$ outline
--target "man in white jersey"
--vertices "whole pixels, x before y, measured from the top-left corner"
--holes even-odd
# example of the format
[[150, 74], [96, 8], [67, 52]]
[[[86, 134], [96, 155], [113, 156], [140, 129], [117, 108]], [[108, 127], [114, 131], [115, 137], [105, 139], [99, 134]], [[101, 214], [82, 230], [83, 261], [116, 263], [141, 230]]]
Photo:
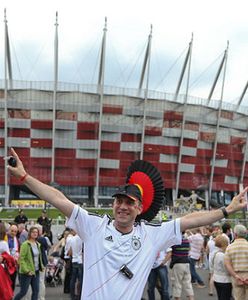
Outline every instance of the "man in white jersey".
[[234, 197], [228, 207], [208, 212], [195, 212], [178, 219], [163, 223], [159, 225], [155, 225], [144, 222], [135, 223], [136, 217], [142, 213], [142, 194], [138, 186], [133, 184], [126, 185], [122, 188], [114, 195], [113, 212], [115, 220], [111, 220], [108, 216], [100, 217], [89, 213], [72, 202], [62, 193], [56, 189], [43, 183], [26, 173], [22, 163], [15, 151], [11, 148], [11, 153], [17, 161], [17, 167], [8, 166], [8, 168], [14, 176], [20, 179], [28, 188], [42, 199], [44, 199], [61, 211], [64, 215], [68, 217], [68, 226], [74, 229], [81, 238], [84, 243], [84, 272], [83, 285], [81, 299], [100, 300], [112, 300], [123, 299], [128, 300], [141, 299], [144, 287], [153, 264], [156, 258], [158, 251], [168, 248], [173, 245], [181, 243], [181, 231], [188, 229], [213, 223], [221, 219], [228, 214], [240, 210], [246, 206], [245, 194], [248, 188], [244, 189], [240, 194]]
[[[69, 252], [68, 252], [71, 257], [72, 262], [72, 266], [70, 284], [70, 288], [71, 300], [75, 300], [80, 299], [79, 296], [81, 294], [82, 277], [83, 273], [83, 263], [82, 259], [83, 249], [83, 244], [81, 239], [78, 234], [77, 235], [75, 231], [75, 235], [70, 239], [69, 244], [69, 248], [70, 246]], [[75, 289], [77, 288], [75, 287], [79, 284], [80, 288]], [[77, 294], [76, 296], [76, 291], [74, 290], [77, 290]]]

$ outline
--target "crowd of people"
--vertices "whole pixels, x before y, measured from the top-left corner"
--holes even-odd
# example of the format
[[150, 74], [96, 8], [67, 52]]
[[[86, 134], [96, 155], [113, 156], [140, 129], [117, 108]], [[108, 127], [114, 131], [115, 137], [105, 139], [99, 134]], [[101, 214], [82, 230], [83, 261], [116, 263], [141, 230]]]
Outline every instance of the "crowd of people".
[[[83, 245], [82, 241], [75, 231], [69, 228], [64, 229], [58, 242], [53, 244], [52, 238], [51, 221], [48, 217], [45, 209], [37, 220], [37, 224], [29, 224], [28, 219], [21, 209], [11, 224], [0, 221], [0, 272], [1, 277], [0, 284], [0, 300], [17, 300], [21, 299], [32, 300], [45, 300], [46, 285], [53, 286], [64, 283], [64, 293], [70, 294], [72, 300], [80, 299], [83, 270]], [[63, 278], [63, 269], [66, 275]], [[17, 288], [18, 283], [19, 289]]]
[[[209, 273], [219, 299], [228, 299], [234, 296], [235, 300], [248, 299], [248, 243], [246, 239], [247, 231], [243, 224], [236, 225], [233, 230], [233, 238], [229, 239], [229, 233], [208, 228], [210, 234], [205, 234], [205, 227], [227, 217], [231, 214], [247, 207], [246, 188], [240, 193], [234, 197], [229, 205], [215, 210], [194, 212], [160, 224], [153, 224], [136, 218], [142, 214], [143, 188], [139, 184], [129, 183], [119, 188], [113, 196], [113, 220], [107, 215], [101, 216], [89, 213], [84, 209], [73, 203], [62, 193], [58, 190], [41, 182], [27, 173], [20, 159], [15, 151], [11, 148], [11, 153], [17, 161], [16, 167], [8, 166], [10, 172], [34, 193], [61, 211], [67, 218], [68, 229], [64, 233], [60, 242], [53, 248], [53, 252], [58, 252], [64, 265], [64, 293], [70, 293], [72, 299], [117, 299], [134, 300], [142, 298], [145, 285], [148, 280], [148, 294], [149, 300], [154, 299], [154, 290], [157, 286], [163, 300], [171, 297], [180, 300], [183, 290], [189, 299], [194, 299], [193, 285], [202, 289], [206, 286], [196, 269], [202, 265], [207, 268], [207, 261], [211, 257]], [[20, 291], [14, 296], [14, 300], [21, 299], [27, 294], [30, 285], [32, 290], [31, 300], [37, 300], [41, 293], [42, 278], [41, 274], [46, 266], [52, 276], [54, 260], [50, 257], [53, 253], [44, 249], [38, 239], [41, 235], [38, 226], [30, 226], [26, 240], [20, 247], [17, 234], [19, 227], [15, 224], [10, 224], [7, 233], [7, 240], [8, 250], [0, 254], [0, 262], [5, 266], [6, 274], [11, 280], [12, 292], [15, 288], [15, 283], [18, 277], [20, 284]], [[210, 242], [214, 238], [214, 251], [210, 254]], [[172, 274], [171, 287], [169, 285], [168, 274]], [[209, 284], [209, 296], [214, 293]], [[223, 286], [227, 286], [225, 295], [223, 295]], [[6, 252], [12, 259], [4, 258]], [[48, 259], [44, 261], [43, 252]], [[12, 268], [8, 269], [6, 260]], [[204, 247], [207, 253], [204, 257]]]
[[[232, 229], [230, 223], [226, 222], [221, 225], [208, 226], [194, 229], [183, 232], [181, 244], [175, 245], [168, 249], [166, 254], [160, 262], [159, 266], [152, 270], [148, 278], [148, 300], [154, 300], [154, 288], [157, 287], [162, 299], [170, 299], [170, 296], [176, 300], [180, 300], [183, 293], [190, 300], [194, 299], [194, 287], [199, 288], [208, 288], [208, 294], [210, 297], [216, 294], [218, 300], [237, 300], [248, 299], [248, 271], [248, 233], [246, 228], [243, 224], [238, 224]], [[204, 282], [196, 269], [202, 269], [208, 270], [209, 274], [208, 282]], [[167, 268], [169, 265], [169, 272], [167, 271], [162, 273], [162, 268]], [[171, 281], [171, 288], [167, 283]], [[159, 256], [155, 263], [159, 262]], [[169, 280], [166, 276], [171, 276]], [[156, 273], [156, 281], [154, 278]], [[166, 288], [166, 292], [162, 291]]]
[[[209, 297], [216, 293], [219, 300], [235, 299], [236, 300], [247, 299], [248, 279], [248, 253], [247, 230], [245, 226], [239, 224], [232, 228], [230, 223], [226, 222], [221, 225], [207, 226], [184, 231], [181, 243], [158, 252], [147, 280], [147, 296], [149, 300], [155, 300], [155, 288], [159, 293], [162, 300], [167, 300], [171, 299], [180, 300], [184, 292], [189, 300], [194, 300], [194, 288], [208, 288]], [[49, 238], [46, 234], [48, 226], [51, 222], [46, 215], [46, 211], [42, 212], [35, 225], [28, 225], [28, 218], [20, 210], [18, 215], [11, 224], [0, 223], [0, 256], [3, 257], [2, 266], [6, 272], [0, 273], [3, 281], [0, 285], [4, 286], [4, 296], [3, 300], [34, 299], [44, 300], [46, 285], [53, 286], [64, 284], [63, 292], [70, 295], [71, 300], [80, 299], [81, 295], [83, 276], [83, 242], [75, 230], [66, 227], [56, 244], [52, 244]], [[197, 272], [201, 268], [209, 271], [209, 279], [206, 283]], [[20, 287], [16, 293], [16, 281]], [[25, 220], [25, 223], [17, 223], [18, 220]], [[57, 271], [58, 259], [61, 268]]]

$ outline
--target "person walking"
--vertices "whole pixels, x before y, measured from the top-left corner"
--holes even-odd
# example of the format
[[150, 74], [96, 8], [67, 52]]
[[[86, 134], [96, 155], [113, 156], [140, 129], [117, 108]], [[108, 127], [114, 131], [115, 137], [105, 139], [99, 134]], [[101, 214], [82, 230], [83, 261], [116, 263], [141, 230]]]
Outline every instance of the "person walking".
[[226, 237], [222, 235], [220, 235], [215, 238], [215, 245], [218, 249], [214, 254], [211, 259], [210, 264], [212, 265], [213, 275], [213, 279], [215, 287], [217, 292], [218, 300], [231, 300], [232, 298], [232, 287], [231, 278], [226, 268], [224, 263], [224, 259], [225, 251], [228, 245], [228, 241]]
[[184, 232], [183, 232], [181, 244], [176, 245], [172, 246], [172, 254], [170, 266], [172, 270], [172, 293], [175, 300], [181, 300], [182, 291], [184, 291], [189, 300], [194, 300], [194, 293], [191, 281], [191, 275], [190, 271], [189, 258], [190, 244], [188, 239]]
[[64, 286], [64, 292], [65, 294], [69, 294], [70, 292], [70, 287], [72, 271], [72, 260], [71, 253], [69, 252], [71, 245], [71, 241], [72, 237], [77, 233], [74, 230], [70, 229], [69, 228], [69, 233], [66, 238], [65, 241], [65, 246], [63, 250], [64, 252], [64, 256], [63, 258], [65, 262], [65, 267]]
[[2, 252], [8, 252], [6, 253], [10, 254], [9, 246], [6, 240], [6, 228], [4, 223], [2, 221], [0, 224], [0, 254], [4, 253]]
[[245, 226], [238, 223], [234, 228], [234, 242], [229, 245], [226, 249], [225, 256], [225, 265], [228, 271], [231, 276], [233, 288], [233, 292], [235, 300], [248, 300], [248, 241], [246, 240], [247, 236], [247, 230]]
[[39, 285], [39, 295], [38, 299], [41, 300], [45, 300], [46, 289], [45, 282], [45, 268], [48, 263], [48, 257], [49, 245], [48, 243], [49, 239], [43, 236], [43, 230], [42, 225], [38, 224], [36, 224], [35, 227], [37, 227], [39, 232], [39, 234], [37, 240], [39, 242], [40, 246], [42, 261], [43, 267], [44, 267], [42, 271], [39, 272], [39, 278], [40, 276]]
[[6, 228], [4, 223], [0, 221], [0, 282], [1, 300], [9, 300], [13, 299], [14, 292], [13, 291], [12, 286], [12, 282], [10, 276], [15, 270], [16, 267], [14, 258], [10, 255], [9, 247], [8, 244], [5, 239], [6, 239]]
[[18, 236], [17, 234], [19, 243], [20, 247], [21, 246], [23, 242], [27, 240], [28, 234], [27, 230], [26, 229], [26, 225], [24, 223], [20, 223], [16, 226], [18, 226]]
[[[69, 247], [70, 247], [68, 253], [71, 258], [72, 265], [71, 270], [70, 286], [70, 290], [71, 300], [77, 300], [81, 298], [82, 279], [83, 275], [83, 262], [82, 258], [83, 252], [83, 243], [80, 237], [75, 233], [71, 239], [70, 238]], [[80, 288], [75, 288], [78, 287]]]
[[32, 289], [32, 293], [31, 300], [38, 300], [39, 290], [39, 272], [43, 270], [42, 257], [41, 252], [40, 245], [37, 240], [39, 233], [38, 227], [33, 226], [29, 229], [28, 236], [28, 240], [23, 243], [20, 250], [19, 269], [20, 291], [14, 298], [14, 300], [19, 300], [23, 298], [26, 294], [30, 284]]
[[17, 275], [18, 271], [18, 265], [20, 248], [19, 241], [17, 237], [18, 232], [18, 228], [16, 224], [11, 224], [8, 230], [7, 239], [10, 252], [10, 254], [14, 259], [16, 263], [16, 270], [10, 275], [12, 283], [12, 287], [13, 291], [15, 290], [16, 280]]
[[213, 296], [214, 292], [213, 271], [213, 267], [211, 263], [213, 256], [218, 249], [215, 245], [215, 239], [217, 235], [218, 235], [216, 231], [213, 231], [209, 240], [207, 244], [206, 250], [208, 257], [209, 273], [208, 282], [209, 296]]
[[[158, 252], [181, 242], [181, 232], [188, 229], [211, 224], [237, 211], [241, 210], [247, 206], [245, 194], [248, 190], [248, 187], [234, 197], [229, 205], [220, 209], [190, 213], [180, 218], [156, 225], [136, 219], [143, 214], [143, 205], [154, 199], [154, 184], [147, 173], [139, 171], [132, 177], [135, 181], [130, 180], [125, 185], [120, 187], [113, 195], [113, 209], [114, 221], [106, 215], [102, 216], [91, 214], [71, 201], [60, 191], [41, 182], [26, 172], [22, 162], [12, 147], [11, 154], [17, 161], [16, 167], [7, 166], [10, 172], [40, 198], [44, 199], [61, 211], [68, 219], [67, 225], [75, 230], [84, 243], [84, 268], [83, 286], [81, 300], [86, 299], [92, 300], [107, 299], [115, 300], [120, 299], [130, 300], [141, 299], [146, 282]], [[143, 178], [148, 178], [147, 185]], [[139, 162], [132, 166], [138, 166]]]
[[190, 270], [193, 284], [197, 284], [197, 287], [202, 288], [206, 287], [202, 279], [198, 273], [196, 271], [196, 262], [198, 262], [201, 256], [204, 240], [202, 235], [201, 232], [200, 228], [197, 228], [192, 235], [189, 236], [188, 239], [190, 243], [189, 262], [190, 260]]
[[155, 291], [156, 283], [159, 279], [160, 285], [159, 292], [161, 296], [161, 300], [168, 300], [170, 299], [169, 292], [169, 285], [167, 263], [171, 256], [171, 248], [170, 248], [165, 251], [163, 250], [159, 252], [154, 263], [150, 273], [148, 277], [148, 294], [149, 300], [155, 300]]
[[233, 241], [232, 230], [231, 232], [231, 227], [230, 223], [226, 222], [222, 225], [222, 235], [226, 237], [228, 241], [228, 245]]

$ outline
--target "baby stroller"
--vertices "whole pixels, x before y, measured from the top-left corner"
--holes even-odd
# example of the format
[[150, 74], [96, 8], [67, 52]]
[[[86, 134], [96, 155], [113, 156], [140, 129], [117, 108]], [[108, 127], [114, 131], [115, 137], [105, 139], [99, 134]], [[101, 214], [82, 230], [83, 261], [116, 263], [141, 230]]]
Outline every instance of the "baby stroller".
[[62, 281], [61, 274], [63, 270], [64, 265], [64, 261], [60, 258], [56, 258], [58, 259], [55, 259], [54, 263], [48, 263], [46, 267], [45, 281], [47, 286], [55, 287], [62, 284]]

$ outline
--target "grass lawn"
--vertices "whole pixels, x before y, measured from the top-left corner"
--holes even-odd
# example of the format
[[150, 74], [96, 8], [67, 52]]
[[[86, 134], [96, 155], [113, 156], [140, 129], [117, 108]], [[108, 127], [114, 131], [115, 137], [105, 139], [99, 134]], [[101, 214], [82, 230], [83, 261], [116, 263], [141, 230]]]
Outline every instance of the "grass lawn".
[[[3, 208], [1, 212], [0, 213], [0, 220], [3, 219], [14, 219], [17, 214], [18, 216], [18, 208], [13, 208], [9, 207], [11, 208]], [[43, 209], [44, 208], [24, 208], [23, 210], [24, 214], [29, 218], [27, 219], [36, 219], [40, 216]], [[56, 219], [58, 218], [59, 214], [63, 217], [61, 218], [65, 217], [55, 208], [47, 208], [47, 214], [49, 218]], [[100, 208], [99, 209], [93, 208], [87, 208], [88, 211], [91, 212], [97, 213], [102, 215], [103, 214], [108, 214], [112, 216], [112, 209], [107, 209], [109, 208], [104, 209]]]

